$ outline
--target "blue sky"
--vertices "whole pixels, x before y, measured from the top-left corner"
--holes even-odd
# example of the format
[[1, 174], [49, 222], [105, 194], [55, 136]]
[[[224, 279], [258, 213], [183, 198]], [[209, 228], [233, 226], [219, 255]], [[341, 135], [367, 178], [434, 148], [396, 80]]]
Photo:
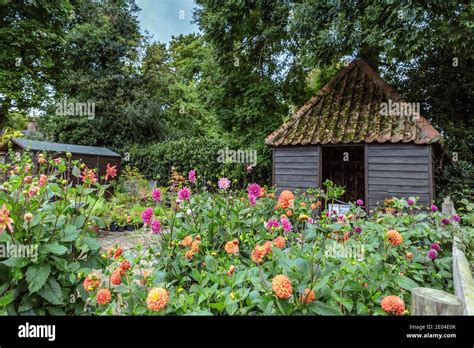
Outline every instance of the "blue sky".
[[193, 9], [196, 6], [193, 0], [136, 0], [136, 3], [141, 10], [138, 17], [142, 31], [147, 30], [152, 36], [152, 41], [169, 42], [172, 35], [176, 36], [180, 34], [187, 34], [199, 31], [196, 24], [191, 24]]

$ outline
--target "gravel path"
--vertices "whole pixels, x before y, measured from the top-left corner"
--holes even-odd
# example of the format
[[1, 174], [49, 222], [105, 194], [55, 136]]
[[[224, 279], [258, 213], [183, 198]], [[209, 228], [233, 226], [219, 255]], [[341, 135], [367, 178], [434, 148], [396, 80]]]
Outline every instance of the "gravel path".
[[[106, 250], [112, 247], [116, 244], [120, 245], [124, 250], [130, 249], [131, 248], [138, 244], [146, 245], [146, 242], [143, 236], [143, 234], [137, 231], [128, 231], [120, 232], [102, 231], [102, 230], [98, 232], [97, 240], [102, 246], [102, 248]], [[146, 233], [145, 236], [147, 241], [152, 244], [156, 244], [158, 240], [158, 236]]]

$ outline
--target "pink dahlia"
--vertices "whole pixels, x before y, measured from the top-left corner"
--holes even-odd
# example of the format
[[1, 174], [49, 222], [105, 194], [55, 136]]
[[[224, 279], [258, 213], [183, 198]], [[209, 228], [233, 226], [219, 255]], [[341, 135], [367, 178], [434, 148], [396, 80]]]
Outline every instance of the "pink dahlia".
[[188, 174], [188, 178], [191, 183], [195, 183], [196, 181], [196, 171], [194, 170], [190, 170]]
[[178, 191], [178, 198], [182, 201], [189, 200], [190, 196], [191, 193], [189, 188], [185, 187], [184, 187]]
[[149, 225], [151, 221], [153, 214], [153, 209], [151, 208], [147, 208], [143, 211], [142, 215], [142, 219], [145, 225]]
[[262, 190], [262, 189], [259, 184], [253, 183], [249, 185], [247, 189], [249, 198], [252, 197], [256, 198], [260, 197]]
[[292, 226], [290, 221], [288, 219], [284, 218], [282, 218], [281, 221], [280, 221], [284, 231], [287, 233], [291, 231], [292, 230]]
[[439, 244], [437, 243], [432, 243], [430, 247], [430, 249], [436, 250], [438, 253], [441, 249], [441, 248]]
[[229, 188], [230, 186], [230, 180], [224, 177], [224, 178], [219, 179], [218, 183], [218, 187], [221, 189], [225, 189], [224, 190]]
[[358, 199], [356, 202], [357, 205], [362, 206], [364, 205], [364, 201], [362, 199]]
[[433, 204], [432, 206], [431, 204], [431, 208], [430, 208], [432, 212], [436, 212], [438, 209], [438, 207], [437, 206]]
[[414, 205], [415, 201], [413, 199], [409, 198], [407, 201], [407, 204], [410, 206]]
[[431, 260], [435, 260], [438, 256], [438, 252], [435, 250], [434, 249], [430, 249], [427, 254], [427, 255]]
[[273, 228], [277, 228], [281, 225], [279, 225], [278, 221], [271, 219], [269, 220], [268, 220], [266, 224], [266, 228], [270, 231], [272, 231]]
[[151, 223], [151, 229], [154, 234], [159, 234], [161, 231], [161, 225], [160, 221], [156, 220], [153, 220]]
[[452, 218], [452, 220], [456, 222], [460, 222], [461, 221], [461, 217], [457, 215], [454, 215]]
[[156, 202], [160, 202], [161, 200], [161, 192], [159, 188], [154, 188], [152, 192], [152, 199]]

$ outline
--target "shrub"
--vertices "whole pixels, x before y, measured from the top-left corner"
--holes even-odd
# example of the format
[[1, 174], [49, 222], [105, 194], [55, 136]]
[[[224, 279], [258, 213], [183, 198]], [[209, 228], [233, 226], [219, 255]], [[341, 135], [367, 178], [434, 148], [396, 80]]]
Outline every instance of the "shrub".
[[[137, 166], [146, 177], [152, 180], [156, 180], [159, 186], [164, 186], [168, 185], [170, 177], [170, 172], [173, 165], [180, 173], [186, 173], [193, 168], [198, 172], [201, 179], [201, 184], [205, 184], [209, 181], [214, 182], [221, 177], [227, 177], [233, 181], [237, 181], [242, 185], [247, 182], [254, 181], [269, 183], [271, 174], [271, 162], [270, 150], [263, 145], [259, 145], [255, 147], [241, 146], [235, 142], [220, 139], [196, 138], [187, 138], [174, 141], [169, 141], [156, 144], [145, 147], [141, 146], [137, 146], [131, 149], [130, 154], [131, 164]], [[218, 160], [219, 150], [225, 150], [226, 147], [230, 149], [257, 149], [257, 154], [258, 162], [255, 168], [248, 174], [246, 168], [243, 164], [235, 163], [220, 163]]]
[[102, 226], [102, 222], [91, 214], [101, 200], [108, 185], [101, 185], [94, 170], [86, 168], [77, 161], [71, 161], [69, 156], [65, 159], [52, 160], [39, 155], [37, 168], [27, 154], [23, 154], [19, 161], [0, 165], [0, 175], [7, 177], [0, 192], [0, 272], [0, 313], [13, 315], [78, 314], [83, 312], [84, 307], [82, 281], [80, 275], [89, 273], [92, 268], [101, 267], [99, 253], [100, 246], [90, 232], [91, 224]]

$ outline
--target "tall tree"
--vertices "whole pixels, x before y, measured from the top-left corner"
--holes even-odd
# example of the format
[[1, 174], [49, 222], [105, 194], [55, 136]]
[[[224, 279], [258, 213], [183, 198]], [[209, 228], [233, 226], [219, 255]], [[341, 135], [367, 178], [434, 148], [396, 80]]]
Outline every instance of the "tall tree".
[[48, 90], [57, 84], [61, 74], [61, 64], [62, 57], [61, 46], [65, 33], [65, 26], [72, 14], [73, 7], [69, 1], [57, 0], [15, 1], [1, 0], [0, 5], [0, 131], [6, 123], [12, 111], [26, 113], [33, 108], [40, 107], [48, 94]]

